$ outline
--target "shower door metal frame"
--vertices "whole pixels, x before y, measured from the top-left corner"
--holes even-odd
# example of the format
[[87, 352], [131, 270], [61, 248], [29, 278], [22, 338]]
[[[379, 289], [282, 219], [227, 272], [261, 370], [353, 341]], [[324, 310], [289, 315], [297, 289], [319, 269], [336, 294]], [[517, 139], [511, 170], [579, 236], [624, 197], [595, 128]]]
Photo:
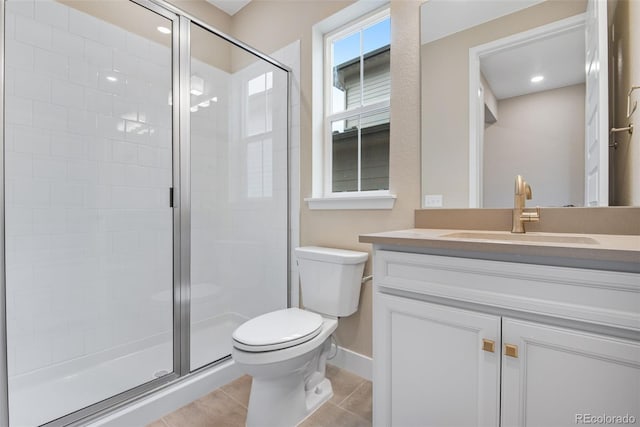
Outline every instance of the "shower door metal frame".
[[191, 186], [190, 151], [191, 147], [190, 130], [190, 36], [189, 20], [183, 16], [179, 16], [179, 52], [178, 57], [179, 63], [178, 82], [179, 96], [178, 131], [178, 166], [180, 185], [178, 189], [177, 199], [179, 203], [180, 217], [179, 244], [180, 259], [178, 280], [176, 283], [174, 303], [174, 335], [178, 335], [174, 343], [174, 371], [181, 377], [188, 374], [190, 370], [190, 360], [191, 338], [190, 334], [191, 304], [191, 237]]
[[4, 163], [5, 143], [4, 115], [5, 95], [5, 77], [4, 73], [5, 65], [5, 1], [0, 1], [0, 23], [2, 23], [2, 31], [0, 31], [0, 239], [2, 240], [0, 246], [0, 426], [9, 426], [8, 398], [8, 376], [7, 349], [6, 300], [5, 241], [5, 167]]
[[[46, 427], [79, 426], [103, 417], [116, 410], [134, 403], [162, 389], [188, 379], [193, 375], [227, 360], [230, 355], [194, 370], [190, 369], [190, 267], [191, 235], [190, 148], [190, 24], [193, 23], [230, 43], [286, 72], [287, 122], [286, 142], [287, 150], [287, 166], [286, 179], [289, 186], [291, 107], [291, 69], [285, 65], [240, 41], [216, 29], [205, 22], [164, 0], [128, 0], [172, 21], [172, 96], [175, 101], [172, 110], [172, 172], [173, 198], [172, 202], [173, 220], [173, 372], [46, 423]], [[4, 114], [5, 94], [5, 37], [3, 29], [0, 33], [0, 237], [2, 241], [0, 245], [0, 426], [9, 426], [6, 304], [5, 231], [5, 166], [4, 162], [5, 144]], [[287, 285], [286, 306], [291, 307], [291, 196], [287, 193]], [[0, 20], [4, 29], [6, 0], [0, 0]]]

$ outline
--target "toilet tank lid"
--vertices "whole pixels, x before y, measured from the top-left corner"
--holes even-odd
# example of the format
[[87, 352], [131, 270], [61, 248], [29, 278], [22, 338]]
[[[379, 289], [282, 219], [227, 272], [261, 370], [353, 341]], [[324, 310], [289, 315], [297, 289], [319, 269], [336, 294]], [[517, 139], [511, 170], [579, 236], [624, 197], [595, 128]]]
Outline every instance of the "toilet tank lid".
[[364, 262], [368, 259], [368, 253], [356, 251], [341, 249], [312, 246], [308, 246], [304, 247], [299, 247], [294, 250], [298, 259], [305, 259], [340, 264], [358, 264]]

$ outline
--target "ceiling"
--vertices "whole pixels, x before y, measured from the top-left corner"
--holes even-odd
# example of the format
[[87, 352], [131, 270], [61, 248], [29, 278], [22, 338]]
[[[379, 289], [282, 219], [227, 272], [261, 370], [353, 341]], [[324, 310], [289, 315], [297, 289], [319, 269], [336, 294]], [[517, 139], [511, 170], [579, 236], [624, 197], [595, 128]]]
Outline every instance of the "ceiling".
[[421, 5], [421, 45], [467, 29], [529, 7], [541, 2], [542, 0], [429, 0]]
[[[505, 50], [482, 57], [480, 61], [480, 67], [496, 98], [501, 99], [568, 86], [585, 82], [585, 44], [584, 27], [581, 26], [570, 31], [520, 46]], [[536, 75], [544, 75], [544, 80], [538, 83], [532, 83], [531, 78]]]
[[209, 3], [222, 10], [228, 14], [232, 16], [248, 4], [252, 0], [205, 0]]

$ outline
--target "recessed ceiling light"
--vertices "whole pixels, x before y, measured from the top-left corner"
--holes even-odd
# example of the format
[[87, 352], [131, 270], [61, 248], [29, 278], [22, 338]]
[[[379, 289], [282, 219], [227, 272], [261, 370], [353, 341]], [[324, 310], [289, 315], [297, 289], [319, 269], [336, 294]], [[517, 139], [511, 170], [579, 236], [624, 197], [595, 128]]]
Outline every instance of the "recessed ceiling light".
[[164, 34], [169, 34], [171, 33], [171, 29], [168, 28], [163, 26], [158, 26], [157, 29], [160, 32]]
[[531, 78], [531, 80], [532, 83], [537, 83], [542, 81], [543, 79], [544, 81], [544, 76], [540, 75], [537, 75]]

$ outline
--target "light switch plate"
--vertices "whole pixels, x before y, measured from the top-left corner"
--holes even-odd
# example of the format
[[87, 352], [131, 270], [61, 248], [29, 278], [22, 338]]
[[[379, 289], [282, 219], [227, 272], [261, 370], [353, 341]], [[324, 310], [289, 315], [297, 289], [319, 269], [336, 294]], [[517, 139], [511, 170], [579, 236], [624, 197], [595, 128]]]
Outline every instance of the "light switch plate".
[[425, 195], [424, 200], [424, 207], [426, 208], [441, 207], [443, 206], [443, 195]]

